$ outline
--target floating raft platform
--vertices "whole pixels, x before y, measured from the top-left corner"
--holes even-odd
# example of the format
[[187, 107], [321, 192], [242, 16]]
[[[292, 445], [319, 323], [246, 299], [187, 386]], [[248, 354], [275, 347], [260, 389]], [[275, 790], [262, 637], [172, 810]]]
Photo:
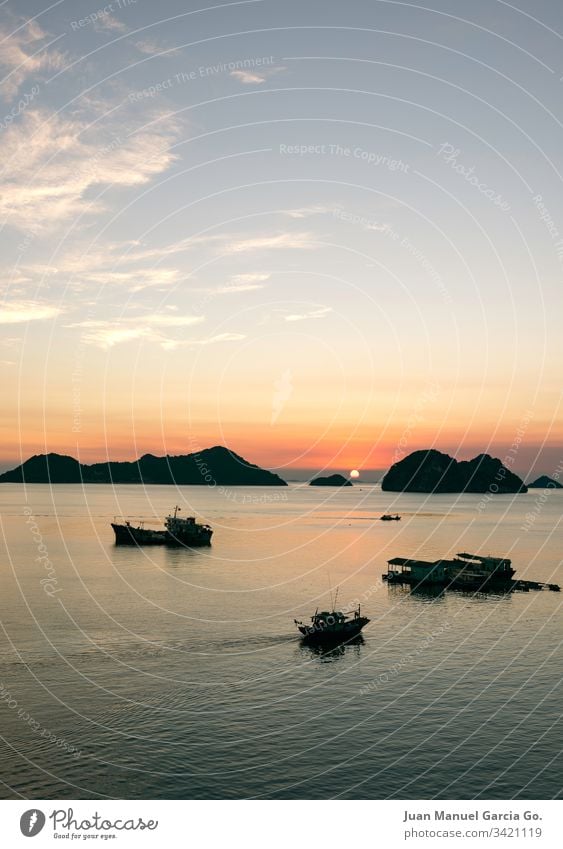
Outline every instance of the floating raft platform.
[[434, 561], [425, 561], [409, 558], [396, 557], [388, 561], [388, 571], [381, 576], [389, 584], [405, 584], [417, 587], [431, 586], [476, 592], [491, 591], [502, 592], [540, 590], [560, 592], [560, 588], [557, 584], [515, 579], [515, 572], [509, 559], [463, 553], [459, 553], [453, 560], [441, 559]]
[[556, 584], [522, 580], [513, 581], [512, 589], [519, 591], [527, 592], [531, 590], [545, 590], [557, 592], [560, 592], [560, 586]]

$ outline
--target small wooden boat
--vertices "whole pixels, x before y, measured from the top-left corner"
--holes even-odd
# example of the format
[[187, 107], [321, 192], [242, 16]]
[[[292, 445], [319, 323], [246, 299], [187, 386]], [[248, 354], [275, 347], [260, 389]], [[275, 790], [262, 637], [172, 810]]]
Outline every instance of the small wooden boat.
[[311, 618], [311, 625], [305, 625], [300, 621], [294, 620], [303, 638], [303, 642], [314, 644], [342, 643], [357, 637], [363, 628], [370, 620], [366, 617], [361, 615], [360, 604], [351, 616], [338, 611], [330, 611], [316, 612]]
[[393, 515], [389, 514], [385, 514], [380, 517], [381, 522], [382, 521], [399, 521], [401, 520], [401, 516], [397, 514]]

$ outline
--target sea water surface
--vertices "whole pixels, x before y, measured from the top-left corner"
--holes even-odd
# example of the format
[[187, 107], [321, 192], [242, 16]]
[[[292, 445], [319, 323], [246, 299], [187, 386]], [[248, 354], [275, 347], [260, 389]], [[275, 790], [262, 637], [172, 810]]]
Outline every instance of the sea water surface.
[[[545, 591], [505, 595], [413, 592], [381, 582], [387, 558], [404, 555], [432, 559], [465, 551], [511, 557], [519, 577], [563, 584], [562, 490], [512, 496], [395, 495], [361, 483], [351, 488], [239, 488], [48, 485], [0, 485], [2, 543], [0, 613], [0, 793], [3, 798], [521, 798], [553, 798], [561, 795], [561, 648], [563, 595]], [[213, 546], [198, 550], [115, 547], [110, 523], [115, 513], [160, 520], [176, 505], [214, 526]], [[302, 646], [293, 622], [329, 605], [338, 587], [337, 608], [350, 610], [359, 600], [370, 621], [360, 642], [328, 653]], [[378, 517], [387, 511], [400, 512], [403, 521], [384, 524]]]

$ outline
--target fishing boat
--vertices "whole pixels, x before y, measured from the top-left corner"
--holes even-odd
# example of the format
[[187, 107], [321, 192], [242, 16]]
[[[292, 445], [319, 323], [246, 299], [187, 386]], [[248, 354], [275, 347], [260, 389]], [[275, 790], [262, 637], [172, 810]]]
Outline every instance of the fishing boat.
[[361, 614], [360, 604], [351, 616], [335, 610], [319, 612], [317, 608], [311, 619], [311, 626], [295, 619], [294, 621], [305, 642], [312, 644], [342, 643], [358, 636], [363, 628], [370, 620]]
[[380, 517], [381, 522], [382, 521], [399, 521], [401, 520], [401, 516], [397, 514], [393, 515], [389, 514], [385, 514]]
[[163, 545], [175, 547], [197, 547], [210, 545], [213, 531], [209, 525], [197, 523], [194, 517], [179, 518], [180, 507], [176, 506], [173, 515], [169, 515], [165, 518], [163, 530], [144, 527], [145, 523], [140, 521], [135, 525], [126, 520], [121, 524], [115, 521], [111, 523], [115, 536], [115, 545], [135, 545], [139, 546], [152, 545]]

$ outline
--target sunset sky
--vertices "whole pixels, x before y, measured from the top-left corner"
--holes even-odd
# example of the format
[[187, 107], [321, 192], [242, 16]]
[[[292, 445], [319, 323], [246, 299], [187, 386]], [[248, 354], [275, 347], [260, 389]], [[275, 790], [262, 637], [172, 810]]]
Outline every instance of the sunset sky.
[[84, 460], [125, 459], [225, 444], [254, 463], [277, 469], [383, 469], [397, 454], [432, 446], [464, 458], [486, 451], [502, 458], [518, 438], [517, 472], [551, 473], [563, 458], [562, 401], [563, 318], [563, 127], [556, 116], [563, 96], [563, 16], [559, 2], [437, 1], [432, 11], [422, 3], [253, 0], [205, 7], [184, 0], [91, 2], [8, 0], [0, 5], [0, 237], [3, 262], [0, 313], [1, 467], [12, 467], [31, 454], [57, 450]]

